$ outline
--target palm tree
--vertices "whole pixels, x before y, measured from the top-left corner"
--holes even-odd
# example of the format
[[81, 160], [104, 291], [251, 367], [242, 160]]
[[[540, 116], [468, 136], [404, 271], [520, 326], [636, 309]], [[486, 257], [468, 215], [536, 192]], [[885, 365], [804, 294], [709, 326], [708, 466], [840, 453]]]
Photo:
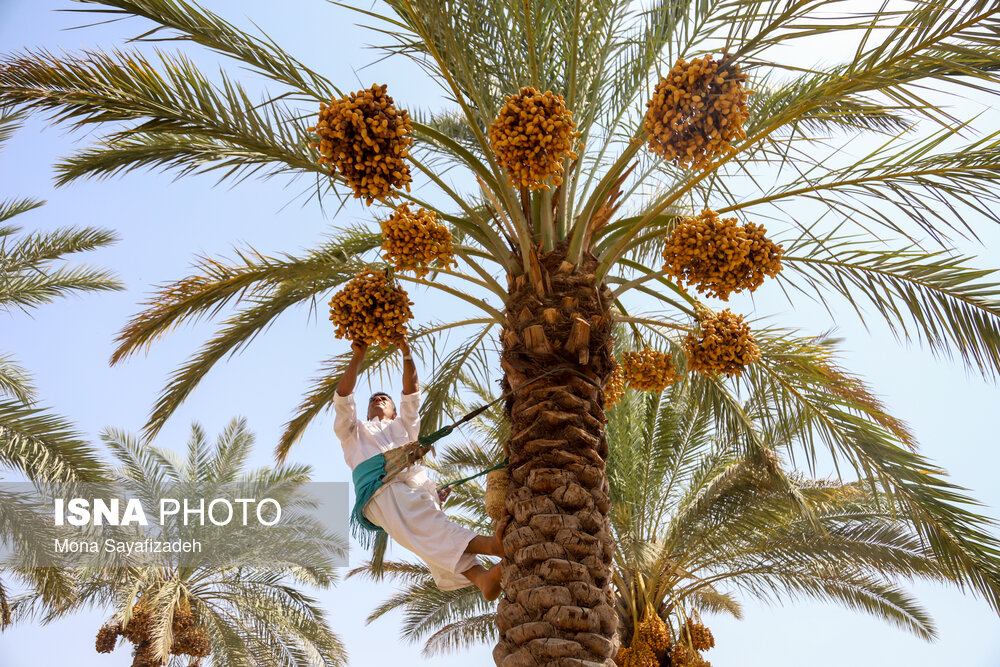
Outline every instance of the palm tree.
[[[406, 120], [396, 111], [390, 139], [383, 134], [389, 115], [354, 113], [349, 139], [369, 160], [328, 169], [346, 157], [315, 137], [332, 135], [308, 107], [383, 95], [375, 88], [352, 98], [263, 35], [252, 35], [186, 0], [87, 0], [102, 15], [146, 18], [139, 39], [194, 41], [267, 78], [272, 86], [263, 100], [252, 99], [231, 72], [214, 82], [181, 52], [94, 51], [60, 56], [33, 49], [0, 60], [0, 98], [78, 128], [110, 124], [103, 141], [69, 155], [58, 166], [57, 182], [107, 177], [145, 166], [191, 174], [215, 171], [224, 178], [285, 174], [315, 178], [317, 198], [355, 194], [388, 216], [394, 199], [422, 207], [450, 225], [458, 267], [438, 267], [429, 278], [397, 272], [395, 279], [441, 291], [476, 312], [412, 328], [417, 352], [453, 328], [472, 333], [443, 357], [426, 393], [424, 427], [442, 424], [445, 400], [461, 370], [490, 336], [498, 335], [505, 388], [520, 387], [509, 403], [512, 534], [525, 546], [505, 563], [496, 661], [508, 667], [558, 659], [568, 664], [609, 661], [619, 615], [604, 601], [613, 579], [603, 387], [613, 372], [612, 322], [626, 323], [644, 343], [663, 342], [726, 433], [754, 460], [768, 450], [753, 422], [739, 407], [737, 380], [713, 370], [741, 373], [740, 386], [775, 398], [778, 415], [802, 419], [797, 454], [812, 466], [820, 446], [913, 517], [941, 565], [1000, 610], [1000, 550], [984, 518], [967, 510], [929, 463], [914, 451], [915, 440], [858, 379], [837, 368], [814, 340], [776, 329], [748, 330], [745, 323], [688, 291], [693, 275], [657, 259], [666, 240], [694, 273], [713, 275], [688, 245], [699, 228], [736, 230], [721, 214], [747, 220], [736, 252], [765, 254], [745, 268], [750, 287], [772, 274], [786, 295], [842, 304], [993, 379], [1000, 368], [1000, 306], [993, 274], [951, 251], [956, 236], [976, 233], [967, 217], [996, 221], [998, 135], [966, 140], [977, 119], [957, 117], [938, 101], [967, 93], [996, 94], [1000, 51], [994, 37], [1000, 10], [992, 0], [919, 2], [829, 19], [827, 0], [680, 0], [640, 8], [628, 1], [385, 0], [384, 10], [359, 10], [391, 57], [409, 57], [445, 88], [446, 108]], [[154, 434], [218, 360], [242, 348], [290, 307], [328, 294], [373, 263], [382, 236], [365, 225], [335, 229], [333, 237], [300, 257], [240, 250], [235, 260], [199, 260], [191, 275], [161, 289], [121, 333], [115, 362], [147, 348], [180, 323], [234, 307], [212, 339], [173, 375], [150, 414], [145, 432]], [[347, 354], [327, 360], [277, 445], [281, 459], [312, 420], [330, 405]], [[779, 59], [783, 47], [800, 47], [818, 33], [856, 44], [840, 64], [811, 68]], [[816, 515], [788, 477], [767, 468], [805, 516]], [[531, 610], [512, 600], [514, 591], [530, 583], [537, 588]], [[864, 148], [860, 159], [848, 159], [827, 146], [850, 141]], [[436, 194], [434, 202], [409, 191], [410, 166], [422, 186]], [[766, 219], [781, 232], [769, 240], [748, 221]], [[369, 357], [369, 369], [389, 363], [388, 349]], [[635, 311], [639, 296], [657, 304], [653, 313]], [[372, 135], [391, 143], [375, 158]], [[565, 603], [566, 576], [580, 593]], [[758, 91], [746, 104], [745, 79]], [[941, 248], [925, 251], [923, 235]]]
[[[43, 202], [27, 198], [0, 201], [0, 311], [7, 315], [19, 314], [73, 293], [121, 289], [121, 284], [107, 272], [82, 265], [62, 266], [65, 256], [106, 246], [117, 239], [112, 232], [94, 228], [64, 228], [52, 232], [22, 234], [21, 229], [7, 222], [40, 206]], [[95, 451], [66, 419], [39, 407], [37, 393], [27, 373], [11, 355], [0, 353], [0, 468], [12, 471], [32, 482], [99, 482], [106, 479], [105, 467]], [[0, 569], [30, 586], [44, 603], [50, 605], [66, 604], [72, 594], [72, 578], [66, 571], [40, 565], [51, 542], [46, 539], [46, 523], [27, 499], [7, 488], [0, 491], [0, 539], [16, 556]], [[22, 116], [8, 106], [0, 106], [0, 146], [6, 143], [19, 126]], [[13, 622], [6, 589], [0, 578], [0, 630]]]
[[[255, 439], [243, 419], [233, 419], [212, 445], [199, 425], [193, 425], [184, 458], [127, 434], [110, 428], [101, 438], [115, 457], [114, 488], [141, 502], [148, 516], [157, 516], [160, 498], [206, 497], [276, 499], [284, 509], [280, 525], [248, 534], [227, 532], [219, 549], [205, 547], [202, 554], [153, 565], [102, 559], [81, 568], [74, 606], [43, 615], [44, 622], [85, 606], [114, 607], [114, 617], [98, 632], [97, 651], [109, 652], [131, 641], [135, 667], [196, 664], [210, 653], [213, 667], [245, 665], [270, 666], [346, 665], [346, 652], [339, 638], [328, 628], [322, 608], [300, 586], [328, 587], [337, 581], [334, 557], [346, 553], [345, 537], [332, 534], [307, 513], [295, 513], [295, 507], [308, 496], [309, 467], [298, 465], [248, 470], [247, 461]], [[170, 539], [188, 539], [193, 533], [178, 523], [168, 527]], [[17, 601], [28, 613], [36, 610], [30, 599]]]
[[[700, 623], [701, 613], [725, 613], [742, 618], [741, 598], [786, 603], [805, 597], [842, 604], [882, 619], [930, 641], [937, 635], [929, 614], [897, 582], [920, 578], [958, 584], [919, 534], [919, 517], [897, 515], [886, 497], [860, 483], [809, 479], [788, 470], [779, 458], [793, 447], [792, 440], [804, 422], [790, 423], [780, 432], [761, 426], [773, 406], [767, 396], [751, 396], [740, 406], [758, 423], [769, 448], [765, 460], [744, 459], [741, 444], [726, 439], [708, 406], [694, 393], [692, 384], [681, 382], [661, 393], [628, 392], [609, 412], [608, 435], [611, 453], [607, 470], [613, 507], [609, 517], [616, 548], [613, 579], [621, 647], [632, 651], [645, 644], [635, 631], [651, 618], [664, 625], [668, 638], [663, 649], [647, 654], [668, 667], [699, 663], [697, 649], [683, 629]], [[471, 589], [440, 592], [422, 563], [387, 562], [379, 572], [368, 563], [347, 575], [393, 580], [399, 587], [369, 614], [368, 623], [401, 610], [403, 637], [411, 641], [422, 641], [426, 657], [496, 640], [496, 605], [484, 601]], [[448, 449], [437, 465], [440, 476], [460, 478], [503, 457], [504, 427], [499, 409], [472, 424], [475, 440]], [[478, 529], [488, 526], [483, 487], [470, 483], [456, 489], [447, 502], [456, 519]], [[773, 483], [768, 467], [778, 466], [814, 513], [804, 517], [795, 499]], [[488, 396], [488, 387], [470, 378], [472, 395]], [[620, 664], [656, 664], [625, 659], [618, 653]], [[667, 647], [685, 646], [671, 657]], [[469, 407], [459, 401], [455, 407], [459, 412]]]

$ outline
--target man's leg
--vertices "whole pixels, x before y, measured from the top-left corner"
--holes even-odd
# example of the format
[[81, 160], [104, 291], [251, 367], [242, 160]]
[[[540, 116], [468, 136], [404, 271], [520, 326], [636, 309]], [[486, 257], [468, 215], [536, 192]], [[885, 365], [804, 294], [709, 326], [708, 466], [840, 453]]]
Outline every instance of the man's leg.
[[[501, 592], [501, 566], [498, 562], [487, 570], [478, 564], [461, 573], [480, 589], [485, 599], [489, 601], [495, 600]], [[466, 548], [465, 553], [469, 553], [505, 557], [502, 541], [504, 531], [511, 516], [505, 511], [497, 523], [494, 535], [490, 537], [477, 536], [471, 540]]]
[[475, 554], [503, 556], [502, 536], [508, 520], [502, 517], [493, 536], [481, 536], [451, 521], [438, 507], [433, 489], [412, 488], [403, 483], [392, 482], [374, 498], [365, 509], [366, 516], [376, 524], [382, 526], [397, 543], [416, 554], [427, 564], [436, 583], [443, 590], [454, 590], [470, 584], [476, 585], [491, 601], [500, 595], [500, 566], [496, 565], [486, 570], [476, 563]]
[[481, 565], [477, 564], [471, 568], [461, 573], [480, 589], [482, 594], [487, 601], [495, 600], [499, 595], [501, 591], [501, 566], [499, 563], [485, 570]]
[[505, 511], [497, 523], [494, 535], [490, 537], [482, 536], [477, 536], [470, 540], [465, 550], [465, 553], [488, 555], [492, 556], [505, 557], [502, 541], [504, 531], [509, 521], [510, 517], [509, 513]]

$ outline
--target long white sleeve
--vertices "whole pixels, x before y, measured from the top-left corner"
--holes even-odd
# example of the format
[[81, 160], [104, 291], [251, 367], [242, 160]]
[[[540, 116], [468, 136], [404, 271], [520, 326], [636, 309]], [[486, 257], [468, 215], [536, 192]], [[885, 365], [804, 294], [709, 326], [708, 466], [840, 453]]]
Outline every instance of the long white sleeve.
[[416, 440], [420, 434], [420, 425], [419, 408], [421, 395], [419, 389], [411, 394], [402, 394], [399, 409], [399, 420], [405, 428], [410, 441]]
[[336, 434], [345, 445], [356, 438], [357, 428], [357, 420], [356, 407], [353, 393], [346, 396], [342, 396], [335, 392], [333, 401], [335, 410], [335, 414], [334, 429]]

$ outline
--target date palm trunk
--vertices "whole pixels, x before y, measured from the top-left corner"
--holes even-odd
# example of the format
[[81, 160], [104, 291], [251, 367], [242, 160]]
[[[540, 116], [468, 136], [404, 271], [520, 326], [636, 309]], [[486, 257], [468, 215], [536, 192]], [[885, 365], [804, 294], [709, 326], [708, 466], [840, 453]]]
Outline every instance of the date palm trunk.
[[496, 614], [500, 640], [493, 653], [498, 667], [613, 665], [618, 619], [613, 606], [610, 585], [613, 548], [607, 517], [610, 506], [605, 465], [608, 452], [605, 430], [603, 386], [613, 367], [609, 289], [592, 284], [596, 260], [588, 254], [576, 271], [565, 259], [565, 244], [532, 260], [532, 273], [511, 280], [502, 340], [502, 362], [507, 387], [516, 388], [554, 368], [566, 367], [526, 386], [508, 401], [507, 410], [512, 426], [507, 448], [510, 482], [504, 504], [512, 516], [504, 537], [503, 592]]
[[132, 667], [161, 667], [165, 665], [165, 661], [157, 657], [155, 645], [153, 641], [148, 639], [136, 645], [133, 650], [133, 658]]

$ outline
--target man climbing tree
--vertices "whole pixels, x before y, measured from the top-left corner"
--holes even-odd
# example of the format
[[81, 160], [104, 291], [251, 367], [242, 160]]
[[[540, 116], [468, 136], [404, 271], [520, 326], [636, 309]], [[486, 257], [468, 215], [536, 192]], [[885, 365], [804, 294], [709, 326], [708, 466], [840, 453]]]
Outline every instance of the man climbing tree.
[[[482, 536], [450, 520], [440, 508], [436, 487], [423, 466], [416, 463], [386, 483], [377, 485], [369, 498], [361, 500], [363, 516], [359, 518], [361, 526], [369, 531], [383, 530], [402, 546], [419, 556], [428, 566], [440, 590], [455, 590], [475, 583], [487, 600], [495, 600], [500, 594], [500, 564], [484, 569], [474, 555], [481, 554], [503, 557], [502, 535], [508, 520], [506, 515], [499, 521], [492, 537]], [[358, 420], [353, 390], [369, 345], [358, 341], [352, 343], [353, 356], [336, 389], [334, 430], [341, 441], [346, 462], [354, 472], [356, 494], [361, 495], [363, 486], [358, 483], [359, 474], [373, 458], [418, 439], [420, 420], [418, 412], [420, 400], [416, 369], [405, 336], [396, 343], [403, 355], [403, 391], [398, 411], [388, 394], [378, 391], [369, 398], [365, 422]]]

